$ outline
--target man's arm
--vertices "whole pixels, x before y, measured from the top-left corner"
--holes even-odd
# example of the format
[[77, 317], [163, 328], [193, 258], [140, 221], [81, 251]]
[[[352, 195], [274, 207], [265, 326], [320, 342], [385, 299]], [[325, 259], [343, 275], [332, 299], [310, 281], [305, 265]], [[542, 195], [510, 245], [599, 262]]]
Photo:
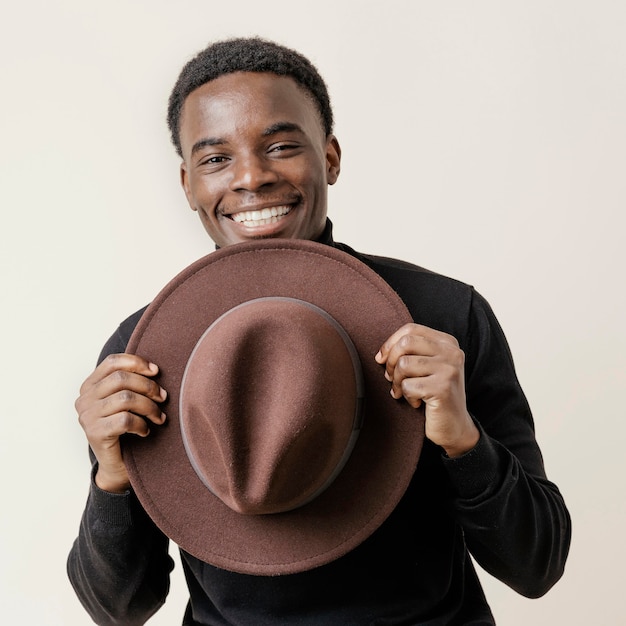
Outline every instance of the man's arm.
[[147, 437], [149, 430], [148, 423], [161, 424], [164, 418], [158, 406], [166, 394], [151, 378], [159, 369], [139, 357], [119, 353], [125, 349], [128, 334], [117, 331], [104, 348], [97, 368], [86, 380], [76, 403], [79, 419], [89, 442], [93, 466], [91, 488], [78, 535], [68, 558], [68, 576], [80, 600], [97, 624], [142, 624], [164, 603], [169, 587], [169, 575], [174, 564], [168, 554], [168, 541], [148, 517], [132, 491], [121, 455], [119, 437], [126, 433]]
[[401, 328], [385, 342], [376, 358], [383, 365], [394, 399], [405, 398], [414, 408], [424, 404], [427, 437], [442, 447], [443, 462], [457, 495], [455, 505], [458, 523], [462, 526], [467, 546], [484, 569], [524, 595], [534, 597], [544, 594], [562, 575], [570, 540], [570, 518], [557, 487], [547, 480], [540, 451], [536, 442], [530, 410], [517, 380], [507, 342], [489, 306], [478, 294], [474, 294], [468, 325], [468, 335], [464, 340], [465, 354], [455, 339], [449, 335], [415, 324]]
[[443, 460], [457, 494], [455, 505], [458, 521], [462, 526], [467, 546], [479, 564], [488, 572], [524, 596], [539, 597], [546, 593], [562, 576], [570, 544], [570, 518], [558, 488], [543, 476], [531, 474], [511, 451], [496, 439], [483, 431], [476, 447], [462, 457]]
[[67, 565], [69, 578], [79, 599], [96, 624], [103, 626], [116, 625], [132, 626], [144, 624], [163, 604], [169, 590], [169, 575], [174, 565], [168, 554], [168, 540], [152, 523], [131, 491], [121, 494], [114, 494], [100, 490], [92, 478], [91, 488], [81, 522], [79, 533], [70, 552]]

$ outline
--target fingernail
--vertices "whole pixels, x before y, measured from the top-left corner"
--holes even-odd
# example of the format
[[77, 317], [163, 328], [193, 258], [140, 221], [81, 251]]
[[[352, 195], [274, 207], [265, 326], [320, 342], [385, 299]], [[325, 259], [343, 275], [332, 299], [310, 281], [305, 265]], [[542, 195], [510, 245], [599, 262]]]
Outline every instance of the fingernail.
[[163, 423], [166, 419], [166, 415], [163, 411], [161, 414], [161, 419]]
[[379, 350], [375, 356], [375, 360], [380, 363], [382, 360], [382, 354], [380, 350]]
[[165, 400], [167, 397], [167, 393], [165, 389], [161, 388], [160, 389], [160, 396], [162, 400]]
[[386, 369], [384, 373], [384, 374], [387, 381], [391, 382], [392, 380], [392, 378]]

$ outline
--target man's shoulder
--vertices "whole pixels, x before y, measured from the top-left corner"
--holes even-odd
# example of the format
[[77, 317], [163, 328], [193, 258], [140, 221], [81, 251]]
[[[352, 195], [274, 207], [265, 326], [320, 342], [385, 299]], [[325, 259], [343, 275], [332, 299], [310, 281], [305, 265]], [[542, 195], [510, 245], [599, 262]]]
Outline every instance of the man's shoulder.
[[376, 266], [387, 267], [412, 272], [423, 273], [436, 276], [441, 276], [431, 270], [406, 261], [389, 257], [361, 253], [357, 253], [362, 259], [370, 265]]
[[470, 295], [473, 291], [473, 286], [454, 278], [436, 272], [430, 269], [400, 259], [358, 252], [343, 243], [335, 243], [336, 247], [358, 259], [384, 278], [390, 278], [389, 282], [394, 286], [398, 282], [408, 281], [413, 287], [417, 284], [433, 288], [438, 287], [457, 295], [464, 294]]
[[345, 244], [335, 244], [338, 248], [357, 258], [384, 279], [398, 294], [404, 302], [416, 322], [457, 335], [464, 333], [476, 295], [473, 286], [463, 282], [409, 262], [393, 258], [357, 252]]
[[101, 352], [98, 361], [99, 364], [104, 358], [110, 354], [120, 353], [125, 351], [129, 340], [134, 330], [146, 309], [148, 305], [135, 312], [122, 321], [116, 330], [106, 343]]
[[142, 308], [131, 315], [121, 322], [118, 328], [118, 332], [123, 340], [127, 344], [134, 330], [146, 309], [147, 305]]

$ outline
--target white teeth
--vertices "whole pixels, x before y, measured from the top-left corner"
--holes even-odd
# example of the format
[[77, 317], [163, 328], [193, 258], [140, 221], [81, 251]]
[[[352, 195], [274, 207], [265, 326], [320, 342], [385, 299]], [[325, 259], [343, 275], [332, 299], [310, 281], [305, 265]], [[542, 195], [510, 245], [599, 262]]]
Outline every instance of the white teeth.
[[277, 222], [279, 218], [289, 213], [292, 207], [288, 205], [278, 206], [251, 211], [244, 211], [230, 215], [231, 217], [236, 223], [243, 223], [247, 226], [258, 226]]

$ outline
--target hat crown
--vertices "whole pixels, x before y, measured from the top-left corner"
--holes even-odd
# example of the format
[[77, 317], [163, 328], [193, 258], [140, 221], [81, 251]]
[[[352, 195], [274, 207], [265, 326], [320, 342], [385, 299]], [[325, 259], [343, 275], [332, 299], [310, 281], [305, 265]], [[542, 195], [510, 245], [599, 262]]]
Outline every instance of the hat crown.
[[358, 355], [347, 334], [333, 318], [315, 305], [294, 298], [268, 297], [252, 300], [233, 308], [212, 323], [198, 341], [188, 362], [181, 386], [180, 405], [180, 425], [187, 456], [197, 475], [208, 489], [234, 511], [244, 514], [271, 514], [293, 510], [311, 501], [330, 485], [347, 460], [359, 432], [363, 386]]

